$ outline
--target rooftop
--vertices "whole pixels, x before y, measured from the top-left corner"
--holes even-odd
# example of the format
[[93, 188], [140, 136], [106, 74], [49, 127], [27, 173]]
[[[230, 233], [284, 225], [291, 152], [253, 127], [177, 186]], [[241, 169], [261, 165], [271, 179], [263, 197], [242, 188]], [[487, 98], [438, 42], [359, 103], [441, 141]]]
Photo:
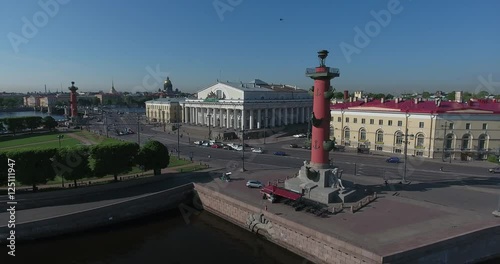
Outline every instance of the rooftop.
[[159, 99], [155, 99], [144, 102], [146, 103], [163, 104], [177, 103], [181, 102], [185, 100], [185, 98], [157, 98]]
[[295, 92], [306, 93], [307, 91], [300, 88], [296, 86], [280, 84], [269, 84], [259, 79], [255, 79], [247, 83], [241, 82], [232, 82], [228, 81], [224, 82], [218, 80], [217, 79], [218, 83], [224, 84], [239, 90], [245, 91], [272, 92]]
[[443, 113], [465, 113], [463, 112], [477, 113], [492, 114], [490, 113], [500, 114], [500, 103], [495, 100], [489, 100], [483, 99], [465, 102], [464, 103], [452, 101], [428, 101], [415, 99], [407, 100], [398, 99], [390, 100], [385, 100], [375, 99], [366, 101], [360, 100], [351, 102], [332, 104], [330, 109], [334, 110], [343, 109], [366, 111], [380, 111], [403, 112], [436, 114]]

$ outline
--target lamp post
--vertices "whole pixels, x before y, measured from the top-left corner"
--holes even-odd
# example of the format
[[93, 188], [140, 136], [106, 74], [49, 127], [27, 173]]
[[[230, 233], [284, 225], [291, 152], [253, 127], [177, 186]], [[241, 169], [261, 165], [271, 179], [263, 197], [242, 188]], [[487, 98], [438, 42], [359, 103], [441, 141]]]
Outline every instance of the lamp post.
[[[447, 121], [445, 121], [444, 127], [443, 142], [442, 159], [443, 162], [445, 162], [445, 152], [447, 137], [446, 131], [447, 127]], [[450, 154], [450, 158], [451, 160], [451, 156]]]
[[[59, 135], [57, 136], [59, 144], [59, 148], [61, 148], [61, 139], [64, 138], [64, 135]], [[62, 182], [62, 188], [66, 187], [64, 185], [64, 175], [61, 176]]]
[[264, 126], [264, 140], [263, 144], [265, 145], [266, 144], [267, 130], [267, 126], [269, 123], [269, 117], [267, 115], [267, 110], [266, 112], [266, 116], [265, 118], [266, 122]]
[[341, 131], [341, 139], [340, 144], [343, 145], [344, 143], [344, 125], [343, 127], [344, 121], [344, 116], [345, 110], [343, 107], [341, 110], [341, 129], [340, 127]]
[[211, 116], [212, 116], [211, 114], [207, 114], [208, 120], [208, 140], [211, 140]]
[[408, 136], [414, 137], [413, 136], [415, 135], [408, 135], [408, 119], [410, 115], [407, 110], [405, 117], [406, 115], [405, 131], [404, 138], [405, 136], [404, 157], [404, 169], [402, 182], [405, 183], [406, 183], [407, 170], [407, 162], [408, 164], [407, 156], [408, 140]]
[[180, 105], [177, 109], [176, 121], [177, 129], [177, 157], [180, 161], [180, 126], [179, 119]]
[[241, 130], [242, 136], [242, 167], [241, 171], [243, 172], [246, 171], [245, 166], [245, 154], [244, 156], [245, 152], [245, 133], [244, 135], [245, 130], [243, 129]]

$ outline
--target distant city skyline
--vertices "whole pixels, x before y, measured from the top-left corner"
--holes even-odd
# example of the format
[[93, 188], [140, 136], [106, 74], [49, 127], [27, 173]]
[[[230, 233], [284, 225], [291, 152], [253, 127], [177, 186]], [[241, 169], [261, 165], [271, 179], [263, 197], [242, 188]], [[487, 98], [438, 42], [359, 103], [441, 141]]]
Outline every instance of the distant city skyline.
[[[3, 13], [0, 28], [0, 92], [31, 92], [48, 90], [67, 89], [73, 80], [82, 92], [110, 91], [112, 79], [117, 92], [153, 92], [163, 87], [163, 81], [169, 76], [176, 90], [193, 93], [215, 83], [217, 79], [248, 82], [259, 78], [265, 82], [295, 85], [306, 90], [314, 84], [304, 75], [305, 68], [318, 66], [316, 52], [324, 48], [331, 52], [326, 62], [328, 66], [340, 68], [340, 77], [331, 83], [338, 92], [343, 90], [398, 94], [440, 90], [447, 92], [459, 90], [473, 92], [481, 89], [496, 94], [500, 94], [500, 53], [497, 48], [500, 38], [498, 31], [500, 1], [488, 0], [478, 3], [467, 1], [353, 1], [345, 2], [321, 0], [308, 2], [297, 1], [286, 4], [262, 1], [234, 1], [220, 0], [199, 2], [194, 0], [164, 2], [159, 0], [117, 2], [53, 0], [8, 1], [2, 3]], [[493, 84], [484, 84], [484, 80], [490, 80]]]

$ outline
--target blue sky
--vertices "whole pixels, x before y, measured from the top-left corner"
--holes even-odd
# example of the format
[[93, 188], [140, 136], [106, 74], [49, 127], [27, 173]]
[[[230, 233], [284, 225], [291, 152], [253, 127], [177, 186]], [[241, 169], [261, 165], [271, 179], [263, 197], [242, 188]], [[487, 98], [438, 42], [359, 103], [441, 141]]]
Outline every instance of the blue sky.
[[[3, 0], [0, 4], [0, 91], [42, 91], [45, 84], [52, 90], [68, 87], [75, 80], [81, 91], [109, 90], [112, 78], [118, 91], [144, 91], [161, 86], [150, 73], [159, 68], [160, 76], [168, 74], [176, 88], [185, 91], [195, 91], [214, 83], [221, 76], [222, 80], [247, 81], [258, 78], [268, 82], [290, 84], [306, 88], [314, 83], [304, 75], [305, 68], [317, 66], [317, 51], [323, 49], [331, 51], [326, 65], [340, 68], [341, 76], [332, 82], [337, 90], [363, 90], [369, 92], [397, 93], [442, 90], [446, 91], [459, 90], [474, 91], [480, 83], [478, 77], [492, 75], [494, 81], [500, 82], [500, 16], [500, 1], [493, 0], [473, 1], [400, 0], [396, 9], [387, 6], [398, 1], [343, 1], [337, 0], [297, 1], [257, 0], [145, 0], [109, 1], [87, 0], [40, 0], [44, 3], [58, 3], [58, 10], [50, 15], [39, 4], [39, 0]], [[366, 26], [377, 23], [371, 12], [388, 12], [393, 11], [388, 24], [370, 36], [368, 45], [355, 44], [355, 26], [366, 34]], [[32, 24], [37, 17], [36, 34], [25, 33], [23, 17]], [[347, 57], [341, 46], [358, 49]], [[214, 3], [227, 10], [216, 9]]]

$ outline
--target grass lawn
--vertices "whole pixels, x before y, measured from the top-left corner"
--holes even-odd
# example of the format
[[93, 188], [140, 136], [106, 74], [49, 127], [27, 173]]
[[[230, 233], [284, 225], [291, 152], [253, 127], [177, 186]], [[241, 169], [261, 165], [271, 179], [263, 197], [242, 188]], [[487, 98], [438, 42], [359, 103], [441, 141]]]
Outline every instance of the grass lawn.
[[174, 167], [181, 166], [192, 163], [191, 161], [182, 159], [178, 159], [177, 157], [171, 156], [170, 155], [170, 159], [168, 167]]
[[189, 172], [196, 171], [204, 169], [207, 169], [207, 166], [204, 165], [194, 164], [192, 166], [188, 166], [181, 168], [176, 169], [177, 172]]
[[84, 130], [75, 132], [73, 133], [77, 134], [77, 135], [97, 144], [115, 143], [119, 143], [122, 142], [118, 140], [113, 138], [107, 138], [104, 136], [102, 136]]

